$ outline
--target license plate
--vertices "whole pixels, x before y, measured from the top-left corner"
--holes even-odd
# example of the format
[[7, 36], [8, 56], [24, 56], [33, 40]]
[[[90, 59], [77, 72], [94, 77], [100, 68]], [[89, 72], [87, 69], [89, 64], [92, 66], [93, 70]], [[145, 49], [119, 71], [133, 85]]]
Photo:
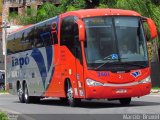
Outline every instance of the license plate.
[[118, 89], [117, 88], [116, 93], [127, 93], [127, 89]]

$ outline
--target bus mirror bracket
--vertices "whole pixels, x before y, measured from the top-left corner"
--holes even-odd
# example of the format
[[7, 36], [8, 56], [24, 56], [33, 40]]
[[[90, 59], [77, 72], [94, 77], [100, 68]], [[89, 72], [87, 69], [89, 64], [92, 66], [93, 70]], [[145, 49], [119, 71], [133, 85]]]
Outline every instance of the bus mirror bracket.
[[85, 28], [84, 24], [82, 20], [77, 20], [78, 27], [79, 33], [79, 39], [80, 41], [84, 41], [85, 39]]
[[146, 17], [143, 18], [144, 22], [147, 22], [150, 32], [151, 39], [154, 39], [158, 36], [156, 26], [153, 20], [149, 18], [144, 18]]

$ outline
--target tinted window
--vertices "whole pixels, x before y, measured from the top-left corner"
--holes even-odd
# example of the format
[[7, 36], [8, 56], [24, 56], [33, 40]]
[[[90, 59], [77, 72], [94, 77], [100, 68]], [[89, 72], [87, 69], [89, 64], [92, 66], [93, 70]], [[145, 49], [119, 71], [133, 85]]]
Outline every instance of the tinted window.
[[43, 34], [43, 24], [39, 24], [41, 25], [37, 25], [35, 28], [34, 35], [34, 46], [36, 47], [40, 47], [44, 46], [43, 38], [42, 40], [41, 38], [41, 34]]
[[46, 24], [48, 23], [44, 23], [39, 25], [38, 24], [35, 28], [34, 37], [34, 46], [36, 47], [40, 47], [49, 46], [53, 44], [52, 42], [51, 29], [51, 23]]
[[10, 35], [7, 39], [8, 40], [7, 45], [7, 54], [11, 54], [14, 53], [14, 47], [15, 49], [14, 44], [13, 38], [14, 40], [14, 35]]
[[57, 28], [53, 33], [52, 27], [51, 29], [52, 25], [53, 19], [50, 20], [43, 23], [38, 24], [35, 26], [28, 28], [24, 30], [11, 35], [7, 38], [7, 54], [11, 54], [27, 50], [29, 50], [35, 47], [37, 48], [41, 47], [45, 47], [53, 45], [53, 38], [54, 40], [54, 44], [56, 44], [58, 43], [57, 32]]
[[77, 18], [76, 18], [72, 16], [73, 17], [68, 17], [63, 19], [62, 21], [61, 30], [61, 46], [64, 45], [65, 45], [76, 58], [80, 60], [81, 64], [82, 62], [82, 58], [81, 47], [80, 42], [78, 38], [79, 34], [78, 30], [78, 26], [76, 22], [75, 22]]
[[61, 29], [61, 45], [66, 45], [73, 54], [74, 54], [74, 46], [73, 48], [74, 44], [74, 35], [73, 37], [74, 29], [74, 17], [68, 17], [64, 19], [63, 18]]
[[7, 54], [11, 54], [19, 52], [26, 50], [28, 50], [32, 48], [33, 44], [34, 37], [33, 36], [34, 30], [33, 28], [29, 28], [25, 30], [9, 36], [7, 44]]

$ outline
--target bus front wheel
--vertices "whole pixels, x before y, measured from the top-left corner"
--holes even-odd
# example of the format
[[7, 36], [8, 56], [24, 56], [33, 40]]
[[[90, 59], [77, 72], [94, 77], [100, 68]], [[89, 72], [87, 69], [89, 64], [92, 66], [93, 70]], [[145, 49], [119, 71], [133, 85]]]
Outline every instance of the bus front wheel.
[[119, 99], [119, 100], [122, 106], [123, 105], [129, 105], [131, 101], [131, 98], [123, 98]]
[[73, 94], [73, 90], [70, 82], [68, 82], [67, 91], [67, 96], [68, 104], [72, 107], [74, 107], [78, 105], [78, 102], [79, 104], [81, 100], [79, 99], [74, 98]]

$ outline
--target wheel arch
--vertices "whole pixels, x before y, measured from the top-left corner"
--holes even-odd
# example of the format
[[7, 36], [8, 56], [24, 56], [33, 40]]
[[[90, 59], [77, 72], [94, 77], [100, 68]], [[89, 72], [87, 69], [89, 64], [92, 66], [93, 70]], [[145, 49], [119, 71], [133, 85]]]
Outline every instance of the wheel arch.
[[18, 91], [21, 86], [21, 84], [20, 80], [17, 80], [16, 85], [16, 90]]
[[24, 91], [25, 85], [26, 84], [27, 84], [26, 80], [23, 80], [22, 85]]

